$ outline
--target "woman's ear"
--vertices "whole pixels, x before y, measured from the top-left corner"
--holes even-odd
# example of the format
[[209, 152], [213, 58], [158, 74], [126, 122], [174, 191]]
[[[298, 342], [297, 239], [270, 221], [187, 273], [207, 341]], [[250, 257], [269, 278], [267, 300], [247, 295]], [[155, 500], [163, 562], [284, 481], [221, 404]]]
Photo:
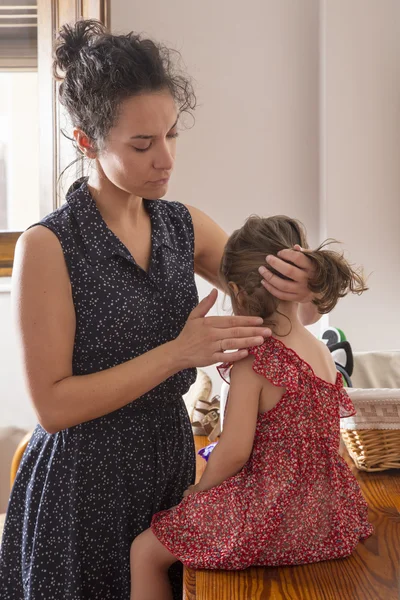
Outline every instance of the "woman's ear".
[[82, 130], [78, 128], [74, 128], [73, 133], [74, 138], [79, 149], [85, 156], [92, 159], [97, 157], [97, 152], [94, 150], [93, 145], [90, 139]]

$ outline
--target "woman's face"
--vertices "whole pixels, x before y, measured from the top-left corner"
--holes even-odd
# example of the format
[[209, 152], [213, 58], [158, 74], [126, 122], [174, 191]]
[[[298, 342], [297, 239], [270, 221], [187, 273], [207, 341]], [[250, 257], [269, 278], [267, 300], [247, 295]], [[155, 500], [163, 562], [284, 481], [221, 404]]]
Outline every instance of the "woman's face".
[[148, 93], [128, 98], [121, 105], [118, 120], [109, 133], [97, 157], [98, 162], [107, 178], [118, 188], [136, 196], [151, 199], [156, 199], [165, 195], [168, 188], [168, 181], [171, 175], [175, 161], [178, 112], [174, 101], [169, 91], [161, 91], [157, 93]]

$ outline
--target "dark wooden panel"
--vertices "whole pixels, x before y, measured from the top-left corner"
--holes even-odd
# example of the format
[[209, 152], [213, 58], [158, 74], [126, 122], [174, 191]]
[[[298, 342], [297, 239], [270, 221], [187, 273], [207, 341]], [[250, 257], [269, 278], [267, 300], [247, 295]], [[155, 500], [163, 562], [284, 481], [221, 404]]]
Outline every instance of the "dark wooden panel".
[[[352, 556], [343, 559], [293, 567], [267, 568], [253, 568], [242, 571], [196, 571], [185, 569], [184, 577], [186, 600], [370, 600], [400, 600], [400, 471], [388, 471], [376, 473], [368, 473], [357, 470], [343, 446], [341, 452], [359, 483], [370, 507], [370, 519], [375, 529], [374, 535], [358, 545]], [[205, 461], [198, 456], [197, 461], [197, 479], [205, 468]], [[209, 441], [204, 437], [195, 437], [196, 450], [206, 445]]]
[[17, 241], [22, 232], [0, 231], [0, 277], [11, 276], [14, 257], [15, 247]]

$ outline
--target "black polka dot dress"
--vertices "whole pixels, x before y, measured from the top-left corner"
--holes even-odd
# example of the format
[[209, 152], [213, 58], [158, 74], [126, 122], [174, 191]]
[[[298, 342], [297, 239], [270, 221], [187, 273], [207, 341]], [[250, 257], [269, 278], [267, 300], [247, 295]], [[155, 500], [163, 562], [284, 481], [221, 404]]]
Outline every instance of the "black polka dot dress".
[[[23, 457], [10, 499], [0, 556], [0, 600], [128, 600], [130, 582], [129, 553], [132, 540], [149, 526], [154, 513], [178, 504], [185, 489], [194, 482], [195, 460], [192, 431], [182, 396], [195, 380], [195, 369], [189, 369], [176, 374], [140, 398], [109, 414], [50, 435], [38, 424]], [[40, 222], [56, 234], [61, 244], [70, 278], [76, 317], [76, 330], [73, 354], [73, 372], [76, 376], [94, 373], [121, 364], [173, 339], [179, 334], [198, 299], [194, 276], [194, 235], [190, 214], [182, 204], [164, 201], [144, 201], [152, 226], [152, 254], [148, 273], [138, 266], [127, 249], [105, 224], [83, 178], [73, 185], [63, 206]], [[181, 598], [181, 567], [177, 563], [169, 570], [175, 598]]]

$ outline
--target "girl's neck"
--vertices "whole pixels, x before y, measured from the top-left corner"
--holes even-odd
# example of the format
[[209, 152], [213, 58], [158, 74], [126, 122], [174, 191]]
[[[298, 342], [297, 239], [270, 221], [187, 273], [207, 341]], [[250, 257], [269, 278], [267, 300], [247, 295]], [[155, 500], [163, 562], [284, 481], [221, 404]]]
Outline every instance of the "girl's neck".
[[299, 317], [298, 312], [299, 304], [295, 302], [289, 302], [281, 301], [278, 306], [277, 311], [272, 315], [271, 319], [275, 324], [273, 327], [273, 334], [278, 337], [287, 335], [304, 329]]

